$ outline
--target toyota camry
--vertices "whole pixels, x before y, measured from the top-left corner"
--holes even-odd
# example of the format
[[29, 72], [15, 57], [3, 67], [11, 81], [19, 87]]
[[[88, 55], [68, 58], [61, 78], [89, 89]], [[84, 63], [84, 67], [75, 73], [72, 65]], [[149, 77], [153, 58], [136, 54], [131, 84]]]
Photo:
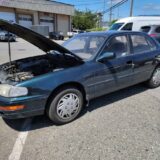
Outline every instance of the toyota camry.
[[[45, 37], [15, 23], [11, 23], [0, 19], [0, 27], [8, 32], [16, 35], [31, 43], [37, 47], [44, 51], [45, 55], [39, 55], [22, 59], [14, 61], [10, 58], [9, 62], [1, 65], [0, 68], [0, 114], [2, 117], [11, 119], [18, 118], [23, 118], [38, 115], [47, 114], [52, 121], [57, 124], [64, 124], [72, 121], [77, 118], [84, 106], [88, 105], [90, 100], [103, 95], [131, 86], [139, 83], [144, 82], [151, 88], [160, 87], [160, 48], [159, 44], [145, 33], [124, 31], [120, 32], [115, 31], [103, 32], [93, 32], [80, 34], [66, 41], [63, 45], [59, 45]], [[9, 48], [9, 56], [11, 52]]]

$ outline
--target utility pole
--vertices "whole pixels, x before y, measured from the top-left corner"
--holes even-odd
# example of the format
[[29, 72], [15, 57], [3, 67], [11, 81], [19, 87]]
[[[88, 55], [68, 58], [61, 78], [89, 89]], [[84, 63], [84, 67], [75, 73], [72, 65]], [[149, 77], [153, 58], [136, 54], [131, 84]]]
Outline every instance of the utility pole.
[[110, 23], [112, 20], [112, 0], [110, 0]]
[[130, 17], [134, 16], [133, 15], [133, 10], [134, 0], [130, 0]]

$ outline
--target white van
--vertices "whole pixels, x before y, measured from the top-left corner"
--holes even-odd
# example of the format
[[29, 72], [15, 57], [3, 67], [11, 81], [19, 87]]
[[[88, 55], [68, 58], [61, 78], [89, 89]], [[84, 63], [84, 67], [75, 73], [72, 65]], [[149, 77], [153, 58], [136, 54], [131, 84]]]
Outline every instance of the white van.
[[129, 17], [121, 19], [117, 21], [111, 26], [110, 30], [120, 30], [118, 31], [123, 30], [136, 31], [140, 31], [142, 26], [151, 25], [160, 25], [160, 16], [138, 16], [136, 17]]

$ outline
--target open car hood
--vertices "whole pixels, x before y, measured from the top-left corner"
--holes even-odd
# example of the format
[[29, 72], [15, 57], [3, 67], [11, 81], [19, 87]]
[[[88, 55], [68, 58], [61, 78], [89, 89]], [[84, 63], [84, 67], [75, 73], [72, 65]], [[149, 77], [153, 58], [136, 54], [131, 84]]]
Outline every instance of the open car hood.
[[70, 54], [76, 58], [77, 59], [81, 61], [82, 61], [82, 59], [74, 54], [70, 51], [60, 45], [45, 37], [29, 29], [15, 23], [6, 21], [1, 19], [0, 20], [0, 28], [1, 28], [18, 36], [19, 37], [20, 37], [27, 41], [36, 46], [45, 52], [48, 52], [54, 50], [64, 54]]

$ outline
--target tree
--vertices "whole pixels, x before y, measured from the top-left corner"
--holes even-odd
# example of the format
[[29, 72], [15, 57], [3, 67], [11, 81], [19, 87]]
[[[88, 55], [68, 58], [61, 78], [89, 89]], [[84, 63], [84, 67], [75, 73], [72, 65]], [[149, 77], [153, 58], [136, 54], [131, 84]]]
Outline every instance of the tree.
[[118, 20], [116, 19], [117, 20], [112, 20], [109, 25], [111, 26]]
[[73, 28], [74, 28], [82, 30], [90, 29], [95, 27], [97, 26], [98, 18], [97, 14], [96, 13], [92, 13], [92, 12], [87, 10], [85, 11], [80, 11], [76, 10], [75, 13], [75, 15], [73, 17], [73, 22], [72, 20]]

